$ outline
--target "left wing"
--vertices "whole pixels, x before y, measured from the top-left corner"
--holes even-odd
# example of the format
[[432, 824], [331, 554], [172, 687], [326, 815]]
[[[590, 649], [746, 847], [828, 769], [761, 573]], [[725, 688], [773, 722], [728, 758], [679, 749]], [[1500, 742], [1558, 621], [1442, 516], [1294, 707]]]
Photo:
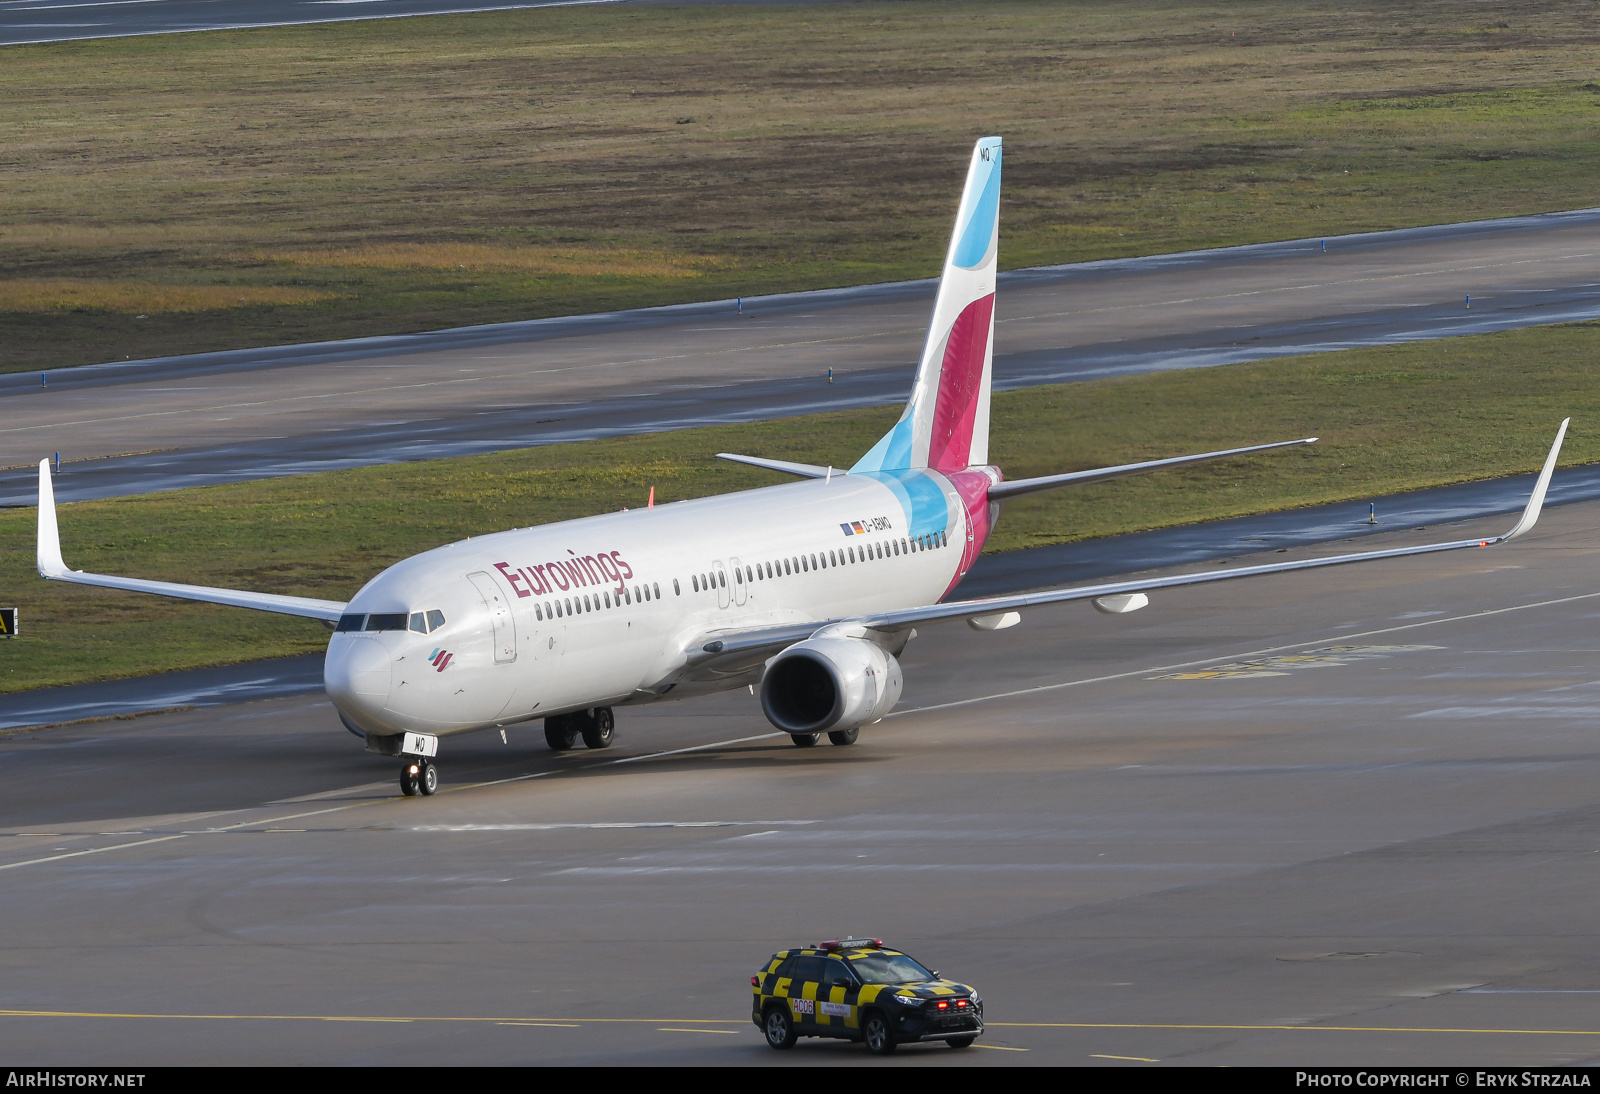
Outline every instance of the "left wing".
[[1570, 419], [1563, 420], [1520, 520], [1508, 532], [1492, 538], [1453, 541], [1208, 572], [1117, 582], [938, 604], [841, 619], [703, 636], [689, 652], [688, 666], [724, 671], [726, 666], [749, 665], [825, 627], [847, 622], [884, 633], [901, 632], [922, 623], [988, 617], [1046, 604], [1127, 596], [1144, 592], [1282, 572], [1300, 571], [1361, 562], [1497, 545], [1519, 537], [1531, 529], [1537, 522]]
[[345, 603], [282, 595], [196, 586], [158, 581], [94, 574], [70, 570], [63, 562], [48, 458], [39, 464], [37, 564], [40, 575], [48, 579], [241, 607], [309, 618], [336, 624], [346, 607]]

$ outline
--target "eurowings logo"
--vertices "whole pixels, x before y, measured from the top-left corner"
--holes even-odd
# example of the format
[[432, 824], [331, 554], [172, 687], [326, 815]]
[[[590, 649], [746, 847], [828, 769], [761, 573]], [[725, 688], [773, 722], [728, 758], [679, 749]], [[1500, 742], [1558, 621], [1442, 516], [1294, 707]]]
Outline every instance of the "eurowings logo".
[[430, 663], [433, 664], [438, 672], [444, 671], [452, 659], [452, 654], [440, 648], [436, 648], [430, 655]]

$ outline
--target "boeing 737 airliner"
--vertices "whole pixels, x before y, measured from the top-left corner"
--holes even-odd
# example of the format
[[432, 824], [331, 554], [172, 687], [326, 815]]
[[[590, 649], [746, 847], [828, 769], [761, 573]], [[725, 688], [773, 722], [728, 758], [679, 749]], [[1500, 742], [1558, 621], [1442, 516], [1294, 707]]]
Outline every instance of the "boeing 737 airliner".
[[899, 655], [918, 626], [963, 619], [979, 632], [1010, 628], [1032, 606], [1085, 599], [1109, 614], [1141, 609], [1153, 589], [1501, 543], [1526, 533], [1538, 516], [1568, 423], [1563, 422], [1520, 522], [1500, 537], [974, 600], [947, 600], [981, 552], [1007, 497], [1311, 442], [1311, 438], [1010, 482], [987, 461], [1002, 155], [999, 137], [975, 144], [915, 385], [899, 422], [848, 471], [731, 454], [723, 457], [792, 474], [801, 481], [730, 495], [653, 506], [475, 538], [424, 552], [381, 571], [346, 603], [99, 575], [70, 570], [62, 560], [48, 460], [39, 467], [38, 568], [43, 577], [320, 619], [333, 628], [325, 661], [325, 687], [346, 727], [376, 753], [401, 757], [401, 789], [431, 795], [439, 783], [434, 758], [440, 737], [541, 719], [552, 749], [610, 744], [614, 707], [757, 685], [765, 717], [803, 748], [826, 734], [835, 745], [853, 744], [861, 727], [882, 719], [902, 695]]

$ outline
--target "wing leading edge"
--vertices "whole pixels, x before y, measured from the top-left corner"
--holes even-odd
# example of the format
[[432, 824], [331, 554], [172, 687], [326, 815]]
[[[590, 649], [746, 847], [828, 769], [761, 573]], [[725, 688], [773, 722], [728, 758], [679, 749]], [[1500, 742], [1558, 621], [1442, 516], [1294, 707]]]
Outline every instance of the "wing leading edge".
[[[1533, 528], [1540, 514], [1570, 419], [1563, 419], [1526, 506], [1517, 524], [1504, 534], [1486, 539], [1460, 540], [1233, 569], [1041, 591], [1033, 593], [950, 602], [817, 623], [808, 628], [813, 631], [843, 623], [885, 633], [903, 631], [920, 624], [995, 615], [1048, 604], [1104, 598], [1261, 575], [1308, 570], [1346, 564], [1496, 545], [1519, 537]], [[782, 627], [707, 635], [693, 645], [688, 659], [691, 667], [730, 659], [747, 662], [763, 651], [774, 652], [802, 637], [794, 625]]]
[[87, 573], [70, 570], [63, 561], [49, 463], [47, 458], [39, 464], [37, 567], [42, 577], [48, 579], [253, 609], [337, 623], [346, 603], [290, 596], [225, 589]]

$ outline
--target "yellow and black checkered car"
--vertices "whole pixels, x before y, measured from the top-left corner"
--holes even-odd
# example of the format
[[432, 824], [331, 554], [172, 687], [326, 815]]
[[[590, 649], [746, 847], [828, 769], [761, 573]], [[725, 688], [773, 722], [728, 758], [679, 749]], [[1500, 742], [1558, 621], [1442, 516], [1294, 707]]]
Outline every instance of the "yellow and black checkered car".
[[846, 939], [775, 953], [752, 978], [752, 1018], [774, 1048], [787, 1049], [800, 1037], [826, 1037], [863, 1041], [872, 1052], [889, 1053], [900, 1043], [941, 1040], [956, 1048], [968, 1048], [983, 1031], [982, 1000], [972, 987], [939, 977], [903, 952], [884, 946], [881, 940]]

